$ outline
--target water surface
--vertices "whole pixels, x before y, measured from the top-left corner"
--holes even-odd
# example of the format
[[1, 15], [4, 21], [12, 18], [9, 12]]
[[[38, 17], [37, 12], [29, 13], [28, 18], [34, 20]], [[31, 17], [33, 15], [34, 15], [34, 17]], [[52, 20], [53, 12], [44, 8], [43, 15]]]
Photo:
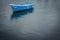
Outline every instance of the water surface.
[[[59, 27], [60, 29], [59, 21], [60, 7], [60, 0], [0, 0], [1, 1], [0, 4], [1, 4], [0, 9], [0, 31], [1, 29], [0, 34], [0, 38], [1, 36], [0, 40], [60, 40], [60, 31]], [[34, 6], [34, 10], [27, 11], [23, 12], [13, 13], [13, 12], [10, 6], [9, 5], [9, 4], [14, 3], [14, 4], [18, 4], [27, 3], [25, 2], [32, 3], [34, 4], [33, 8]]]

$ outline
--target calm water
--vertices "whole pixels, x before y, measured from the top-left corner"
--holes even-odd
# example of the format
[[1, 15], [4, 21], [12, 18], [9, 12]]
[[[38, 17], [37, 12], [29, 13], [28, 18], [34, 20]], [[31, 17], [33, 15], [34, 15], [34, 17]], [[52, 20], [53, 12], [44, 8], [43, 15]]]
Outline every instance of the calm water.
[[[60, 0], [0, 0], [0, 6], [1, 4], [0, 9], [0, 40], [60, 40], [60, 27], [59, 23], [60, 21], [59, 21], [60, 7]], [[18, 4], [27, 3], [25, 2], [32, 3], [35, 5], [33, 7], [35, 8], [33, 10], [29, 10], [24, 12], [13, 13], [13, 12], [10, 6], [9, 5], [9, 4], [14, 3], [14, 4]]]

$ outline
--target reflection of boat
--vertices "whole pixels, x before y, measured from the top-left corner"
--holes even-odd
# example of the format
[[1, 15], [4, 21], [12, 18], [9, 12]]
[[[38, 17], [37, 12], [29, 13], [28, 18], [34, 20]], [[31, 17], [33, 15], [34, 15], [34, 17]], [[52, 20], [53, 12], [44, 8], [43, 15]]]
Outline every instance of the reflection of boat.
[[31, 4], [19, 4], [21, 5], [10, 4], [11, 7], [13, 11], [23, 11], [28, 10], [33, 8], [33, 5]]
[[21, 12], [13, 12], [12, 16], [11, 14], [11, 19], [16, 19], [23, 16], [24, 15], [29, 14], [27, 13], [31, 13], [35, 10], [32, 9], [27, 11]]

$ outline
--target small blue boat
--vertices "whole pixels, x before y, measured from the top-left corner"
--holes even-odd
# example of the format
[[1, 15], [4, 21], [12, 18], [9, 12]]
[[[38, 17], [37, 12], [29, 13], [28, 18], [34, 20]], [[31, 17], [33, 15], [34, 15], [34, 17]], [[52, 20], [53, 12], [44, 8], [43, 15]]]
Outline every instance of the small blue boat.
[[33, 9], [33, 5], [31, 4], [19, 4], [21, 5], [10, 4], [11, 7], [13, 11], [23, 11], [31, 9]]

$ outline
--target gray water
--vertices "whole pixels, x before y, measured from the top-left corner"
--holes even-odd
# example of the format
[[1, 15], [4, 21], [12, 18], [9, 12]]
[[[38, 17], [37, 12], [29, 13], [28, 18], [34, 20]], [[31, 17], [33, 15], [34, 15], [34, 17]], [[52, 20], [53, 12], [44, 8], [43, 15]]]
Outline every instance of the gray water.
[[[60, 0], [0, 0], [0, 40], [60, 40], [60, 27], [59, 23], [60, 21], [59, 21], [60, 7]], [[9, 5], [9, 4], [14, 3], [14, 4], [18, 4], [27, 3], [25, 2], [32, 3], [33, 3], [34, 6], [33, 7], [34, 9], [29, 12], [29, 11], [24, 12], [20, 13], [18, 13], [14, 14], [10, 6]]]

